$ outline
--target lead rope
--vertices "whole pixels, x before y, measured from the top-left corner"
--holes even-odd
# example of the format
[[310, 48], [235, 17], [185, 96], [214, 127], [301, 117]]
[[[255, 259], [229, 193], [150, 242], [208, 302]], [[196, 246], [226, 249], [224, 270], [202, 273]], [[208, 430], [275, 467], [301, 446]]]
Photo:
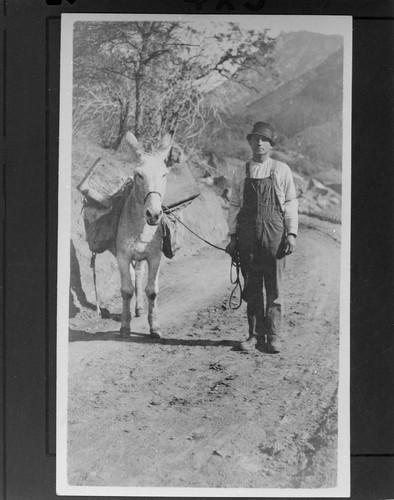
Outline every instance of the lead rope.
[[95, 295], [96, 305], [96, 310], [98, 315], [101, 316], [101, 312], [100, 308], [99, 303], [97, 288], [96, 272], [95, 265], [96, 257], [97, 253], [92, 252], [91, 260], [90, 265], [93, 271], [93, 278]]
[[[243, 293], [241, 282], [239, 277], [240, 275], [239, 271], [240, 269], [240, 259], [238, 251], [236, 254], [232, 256], [230, 271], [230, 282], [235, 285], [230, 295], [229, 302], [229, 308], [233, 310], [239, 309], [242, 304], [242, 291]], [[237, 306], [233, 306], [233, 301], [235, 293], [239, 287], [239, 301]], [[236, 277], [234, 281], [233, 277], [233, 273], [235, 267]]]
[[[229, 302], [229, 308], [235, 310], [241, 307], [242, 301], [242, 286], [239, 277], [240, 264], [239, 253], [237, 252], [236, 256], [232, 256], [230, 268], [230, 282], [235, 285], [230, 295]], [[163, 206], [163, 211], [171, 220], [171, 216], [172, 217], [182, 224], [185, 228], [198, 238], [214, 248], [222, 251], [226, 251], [226, 249], [215, 245], [207, 240], [203, 238], [192, 230], [178, 217], [167, 207]], [[233, 305], [233, 298], [238, 287], [240, 295], [239, 299], [239, 303], [235, 308]], [[235, 267], [236, 277], [234, 281], [233, 277], [233, 270]]]
[[206, 243], [211, 246], [219, 250], [224, 251], [226, 249], [215, 245], [207, 240], [203, 238], [196, 233], [185, 224], [183, 223], [181, 219], [174, 214], [170, 209], [164, 206], [163, 205], [163, 210], [166, 215], [171, 219], [171, 217], [173, 217], [184, 226], [184, 227], [198, 238]]

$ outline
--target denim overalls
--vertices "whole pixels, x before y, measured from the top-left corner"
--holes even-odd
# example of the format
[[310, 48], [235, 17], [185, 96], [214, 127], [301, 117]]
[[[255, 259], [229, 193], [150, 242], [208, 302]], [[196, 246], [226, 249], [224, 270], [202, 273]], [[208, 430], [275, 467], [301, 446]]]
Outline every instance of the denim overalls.
[[[284, 216], [274, 188], [274, 164], [269, 177], [260, 179], [250, 179], [250, 167], [249, 162], [246, 166], [246, 176], [244, 184], [243, 203], [237, 218], [238, 249], [240, 254], [241, 268], [245, 280], [243, 298], [248, 304], [248, 308], [254, 312], [260, 319], [258, 329], [260, 334], [267, 334], [269, 338], [281, 335], [283, 301], [282, 294], [282, 278], [285, 265], [285, 229]], [[266, 300], [264, 305], [263, 286], [266, 293]]]

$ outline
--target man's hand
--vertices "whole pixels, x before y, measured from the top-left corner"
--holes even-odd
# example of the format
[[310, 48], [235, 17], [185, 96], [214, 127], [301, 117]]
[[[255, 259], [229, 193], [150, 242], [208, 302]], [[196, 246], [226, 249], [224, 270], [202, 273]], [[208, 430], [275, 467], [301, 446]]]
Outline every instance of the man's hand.
[[227, 254], [228, 254], [231, 256], [235, 255], [235, 254], [237, 250], [237, 240], [236, 235], [232, 235], [231, 238], [231, 240], [228, 245], [227, 245], [225, 250]]
[[286, 239], [286, 247], [285, 254], [288, 255], [289, 255], [294, 252], [294, 251], [296, 247], [296, 239], [294, 235], [290, 234], [289, 234]]

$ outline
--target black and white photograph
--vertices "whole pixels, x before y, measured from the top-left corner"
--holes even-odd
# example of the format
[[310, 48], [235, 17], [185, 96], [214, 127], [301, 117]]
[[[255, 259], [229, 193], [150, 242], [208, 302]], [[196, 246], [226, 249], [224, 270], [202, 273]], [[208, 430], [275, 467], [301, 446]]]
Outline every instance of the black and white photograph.
[[349, 373], [350, 369], [350, 239], [352, 20], [351, 16], [110, 14], [62, 14], [61, 25], [58, 221], [56, 485], [57, 495], [205, 497], [349, 497], [350, 491]]

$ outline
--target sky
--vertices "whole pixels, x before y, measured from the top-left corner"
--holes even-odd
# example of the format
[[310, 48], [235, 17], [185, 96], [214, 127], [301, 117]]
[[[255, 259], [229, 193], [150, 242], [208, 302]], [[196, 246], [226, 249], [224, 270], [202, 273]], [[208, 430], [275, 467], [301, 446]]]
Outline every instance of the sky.
[[316, 16], [304, 15], [306, 16], [280, 15], [271, 16], [265, 15], [202, 15], [136, 14], [67, 14], [70, 18], [75, 20], [128, 21], [154, 20], [171, 21], [177, 20], [182, 21], [191, 21], [202, 24], [204, 23], [209, 31], [210, 21], [216, 22], [236, 22], [244, 25], [246, 29], [264, 29], [268, 28], [271, 36], [275, 37], [282, 31], [286, 32], [297, 31], [307, 31], [324, 34], [333, 35], [333, 34], [346, 36], [351, 33], [351, 24], [352, 20], [351, 16]]
[[197, 16], [176, 16], [181, 20], [191, 20], [199, 24], [204, 23], [208, 28], [210, 20], [216, 22], [236, 22], [248, 29], [262, 30], [265, 29], [270, 29], [269, 36], [276, 37], [280, 32], [305, 31], [330, 35], [348, 35], [351, 28], [351, 18], [344, 16], [274, 16], [256, 15], [252, 16], [248, 15], [243, 16], [239, 15], [235, 18], [232, 16], [207, 16], [209, 15]]
[[241, 15], [236, 21], [246, 24], [252, 28], [259, 29], [270, 28], [270, 36], [276, 36], [282, 31], [286, 32], [297, 31], [307, 31], [330, 35], [334, 34], [343, 35], [346, 31], [349, 25], [349, 17], [331, 16], [247, 16], [244, 22]]

